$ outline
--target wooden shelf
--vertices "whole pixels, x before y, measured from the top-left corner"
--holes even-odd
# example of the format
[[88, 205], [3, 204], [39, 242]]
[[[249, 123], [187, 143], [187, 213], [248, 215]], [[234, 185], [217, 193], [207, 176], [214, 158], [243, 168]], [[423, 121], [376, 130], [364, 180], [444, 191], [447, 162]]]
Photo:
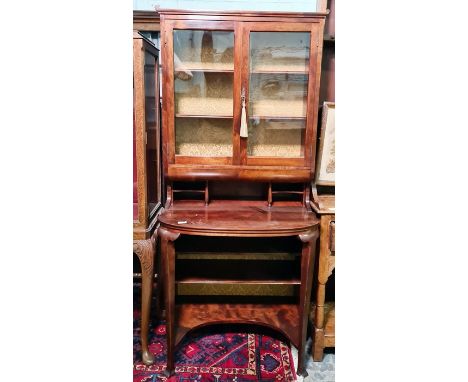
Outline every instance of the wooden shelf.
[[308, 70], [300, 70], [294, 69], [290, 70], [284, 69], [277, 69], [271, 68], [273, 69], [253, 69], [250, 74], [299, 74], [306, 75], [309, 73]]
[[277, 119], [306, 119], [306, 104], [303, 99], [297, 100], [281, 100], [264, 99], [251, 102], [251, 111], [253, 116], [262, 116], [265, 118]]
[[173, 189], [173, 192], [176, 193], [185, 193], [183, 192], [190, 193], [205, 193], [205, 190], [194, 190], [186, 189], [188, 190], [184, 189]]
[[[228, 260], [247, 260], [252, 261], [265, 260], [270, 262], [273, 261], [291, 261], [300, 256], [300, 253], [290, 252], [247, 252], [243, 251], [229, 252], [220, 251], [212, 252], [205, 251], [207, 252], [177, 252], [177, 260], [221, 260], [219, 259]], [[263, 206], [266, 202], [262, 200], [258, 201], [258, 205]], [[211, 203], [217, 203], [217, 200], [212, 200]], [[255, 204], [251, 205], [255, 207]]]
[[188, 62], [184, 62], [182, 68], [178, 68], [178, 70], [184, 69], [185, 70], [197, 72], [211, 72], [230, 73], [234, 73], [234, 63], [208, 63]]
[[212, 73], [234, 73], [234, 69], [220, 69], [212, 68], [214, 69], [195, 68], [186, 68], [186, 70], [193, 72]]
[[[318, 195], [318, 200], [311, 203], [311, 207], [313, 208], [315, 212], [322, 214], [334, 214], [335, 212], [335, 195]], [[318, 205], [316, 205], [316, 202], [318, 202]]]
[[[297, 130], [305, 130], [306, 126], [305, 123], [306, 117], [292, 118], [288, 117], [282, 118], [275, 117], [273, 118], [258, 116], [256, 117], [262, 119], [261, 128], [267, 130], [276, 130], [280, 131], [289, 130], [296, 130], [293, 132], [295, 135]], [[255, 128], [258, 126], [251, 126]]]
[[[274, 116], [258, 115], [254, 115], [249, 118], [250, 119], [266, 119], [273, 120], [271, 119], [278, 120], [304, 120], [307, 118], [304, 116]], [[305, 127], [301, 127], [302, 130]]]
[[[270, 67], [272, 68], [260, 69], [254, 69], [249, 73], [254, 74], [291, 74], [306, 75], [309, 73], [307, 69], [288, 69], [278, 68]], [[189, 67], [185, 66], [183, 70], [192, 72], [213, 73], [234, 73], [234, 69], [226, 69], [214, 67], [205, 68], [203, 67]]]
[[[234, 252], [214, 253], [209, 254], [205, 252], [196, 253], [178, 252], [176, 256], [178, 263], [175, 276], [176, 284], [232, 284], [255, 285], [300, 285], [300, 271], [299, 252], [287, 253], [248, 253], [242, 252], [238, 253]], [[270, 259], [276, 255], [276, 262]], [[191, 258], [194, 254], [195, 258]], [[268, 272], [264, 271], [268, 268]]]
[[233, 279], [233, 280], [218, 278], [220, 279], [211, 279], [192, 277], [187, 277], [187, 278], [176, 280], [176, 284], [218, 284], [222, 285], [229, 284], [257, 285], [300, 285], [301, 283], [299, 279], [283, 280], [270, 280], [272, 279], [264, 280], [247, 280]]
[[183, 114], [176, 114], [175, 117], [178, 118], [197, 118], [216, 119], [231, 119], [234, 117], [231, 115], [203, 115]]
[[289, 73], [308, 74], [308, 65], [297, 65], [291, 64], [287, 65], [261, 64], [257, 64], [252, 66], [251, 73]]
[[272, 194], [298, 194], [303, 195], [304, 191], [297, 191], [281, 190], [275, 190], [277, 191], [272, 191]]
[[335, 210], [335, 195], [319, 195], [319, 198], [321, 206], [325, 209], [330, 210]]
[[282, 332], [296, 346], [298, 346], [299, 334], [299, 314], [297, 305], [289, 304], [270, 304], [266, 305], [260, 304], [182, 304], [176, 305], [175, 312], [176, 344], [180, 342], [185, 335], [192, 329], [215, 323], [219, 324], [234, 323], [256, 324], [264, 325]]

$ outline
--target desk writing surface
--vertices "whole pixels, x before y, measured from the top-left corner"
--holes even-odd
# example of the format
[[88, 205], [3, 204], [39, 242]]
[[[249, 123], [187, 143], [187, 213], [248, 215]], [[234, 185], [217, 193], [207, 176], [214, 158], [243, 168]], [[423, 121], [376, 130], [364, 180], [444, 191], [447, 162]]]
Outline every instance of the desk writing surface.
[[174, 206], [164, 212], [159, 218], [162, 226], [182, 231], [191, 230], [234, 232], [269, 233], [289, 233], [293, 234], [296, 232], [305, 231], [318, 224], [318, 220], [315, 214], [303, 207], [277, 207], [257, 206], [207, 206], [188, 206], [184, 205], [183, 207]]

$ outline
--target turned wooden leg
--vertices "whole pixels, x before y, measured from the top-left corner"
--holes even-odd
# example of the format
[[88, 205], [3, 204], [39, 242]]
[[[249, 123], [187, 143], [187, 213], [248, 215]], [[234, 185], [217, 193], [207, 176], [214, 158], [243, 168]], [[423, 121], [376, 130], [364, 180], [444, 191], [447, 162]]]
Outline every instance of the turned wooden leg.
[[[314, 326], [313, 334], [312, 353], [312, 357], [314, 361], [321, 362], [323, 358], [324, 340], [324, 312], [325, 290], [325, 284], [320, 283], [320, 279], [317, 286], [317, 294], [315, 314], [313, 326]], [[319, 262], [319, 273], [321, 264]]]
[[300, 322], [299, 327], [300, 333], [298, 351], [298, 359], [297, 374], [305, 377], [307, 374], [305, 366], [306, 364], [306, 350], [307, 328], [310, 305], [311, 292], [313, 276], [313, 271], [315, 255], [316, 240], [318, 236], [318, 226], [316, 229], [306, 234], [299, 235], [299, 239], [303, 242], [301, 258], [301, 281], [299, 303], [299, 312]]
[[142, 360], [145, 365], [150, 365], [154, 363], [154, 357], [150, 352], [148, 347], [149, 329], [149, 324], [154, 273], [154, 246], [152, 240], [144, 240], [134, 241], [133, 250], [140, 260], [142, 272], [142, 285], [141, 308], [141, 329], [140, 333], [141, 337], [142, 355]]
[[166, 319], [167, 356], [167, 367], [165, 373], [168, 377], [175, 373], [174, 351], [175, 349], [175, 333], [174, 329], [175, 321], [175, 250], [174, 241], [181, 235], [161, 228], [159, 232], [161, 239], [161, 254], [164, 286]]
[[312, 357], [314, 361], [321, 362], [323, 358], [324, 342], [324, 323], [325, 291], [325, 285], [331, 273], [328, 260], [330, 255], [329, 242], [330, 223], [332, 219], [332, 215], [321, 215], [320, 240], [320, 248], [318, 268], [316, 299], [316, 306], [314, 320], [314, 328], [312, 350]]
[[314, 328], [313, 340], [312, 351], [312, 355], [313, 361], [317, 362], [321, 362], [323, 360], [324, 348], [324, 333], [323, 329]]

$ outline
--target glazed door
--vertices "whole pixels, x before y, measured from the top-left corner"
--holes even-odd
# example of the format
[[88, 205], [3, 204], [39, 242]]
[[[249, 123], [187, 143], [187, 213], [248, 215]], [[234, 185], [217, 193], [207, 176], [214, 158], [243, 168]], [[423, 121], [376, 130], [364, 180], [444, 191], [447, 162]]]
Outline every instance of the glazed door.
[[151, 220], [162, 204], [161, 169], [160, 140], [159, 84], [159, 63], [158, 56], [153, 54], [149, 51], [145, 51], [144, 64], [145, 104], [145, 120], [146, 134], [145, 138], [146, 148], [146, 190], [148, 210], [148, 218]]
[[175, 20], [166, 22], [166, 31], [165, 52], [170, 55], [165, 61], [168, 67], [162, 69], [165, 73], [166, 99], [163, 99], [163, 105], [166, 109], [166, 131], [168, 138], [167, 156], [169, 163], [188, 164], [233, 164], [239, 156], [233, 153], [239, 152], [239, 135], [234, 131], [240, 117], [235, 113], [238, 97], [234, 97], [234, 93], [239, 93], [240, 73], [236, 68], [235, 59], [237, 34], [234, 22], [196, 21]]
[[246, 59], [242, 75], [242, 90], [246, 96], [246, 110], [248, 130], [248, 137], [241, 138], [242, 162], [248, 165], [266, 165], [311, 166], [315, 143], [313, 130], [315, 114], [313, 105], [317, 104], [316, 93], [316, 75], [317, 65], [320, 61], [318, 54], [319, 24], [283, 23], [279, 24], [267, 22], [255, 23], [247, 22], [243, 24], [243, 55]]

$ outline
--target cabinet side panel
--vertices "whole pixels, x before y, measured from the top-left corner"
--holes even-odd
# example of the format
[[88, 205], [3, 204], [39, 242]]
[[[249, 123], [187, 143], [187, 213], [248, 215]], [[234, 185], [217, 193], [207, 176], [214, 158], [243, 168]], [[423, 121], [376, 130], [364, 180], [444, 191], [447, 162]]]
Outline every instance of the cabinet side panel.
[[161, 48], [162, 52], [163, 94], [163, 120], [162, 118], [163, 124], [163, 144], [162, 148], [163, 156], [164, 173], [167, 174], [168, 164], [175, 162], [174, 145], [174, 81], [173, 74], [174, 70], [173, 65], [173, 22], [166, 20], [165, 16], [161, 16], [161, 25], [162, 35]]
[[137, 178], [138, 210], [138, 225], [145, 226], [147, 221], [147, 205], [146, 184], [145, 163], [146, 159], [145, 144], [145, 129], [144, 74], [144, 53], [141, 39], [134, 39], [133, 51], [134, 63], [133, 71], [134, 73], [134, 97], [135, 119], [135, 142]]
[[309, 80], [308, 99], [308, 104], [309, 106], [307, 118], [306, 151], [306, 158], [307, 164], [311, 166], [311, 177], [313, 180], [315, 173], [315, 159], [316, 155], [318, 106], [320, 86], [321, 67], [323, 36], [324, 21], [323, 19], [318, 23], [311, 24], [311, 39], [310, 62]]

